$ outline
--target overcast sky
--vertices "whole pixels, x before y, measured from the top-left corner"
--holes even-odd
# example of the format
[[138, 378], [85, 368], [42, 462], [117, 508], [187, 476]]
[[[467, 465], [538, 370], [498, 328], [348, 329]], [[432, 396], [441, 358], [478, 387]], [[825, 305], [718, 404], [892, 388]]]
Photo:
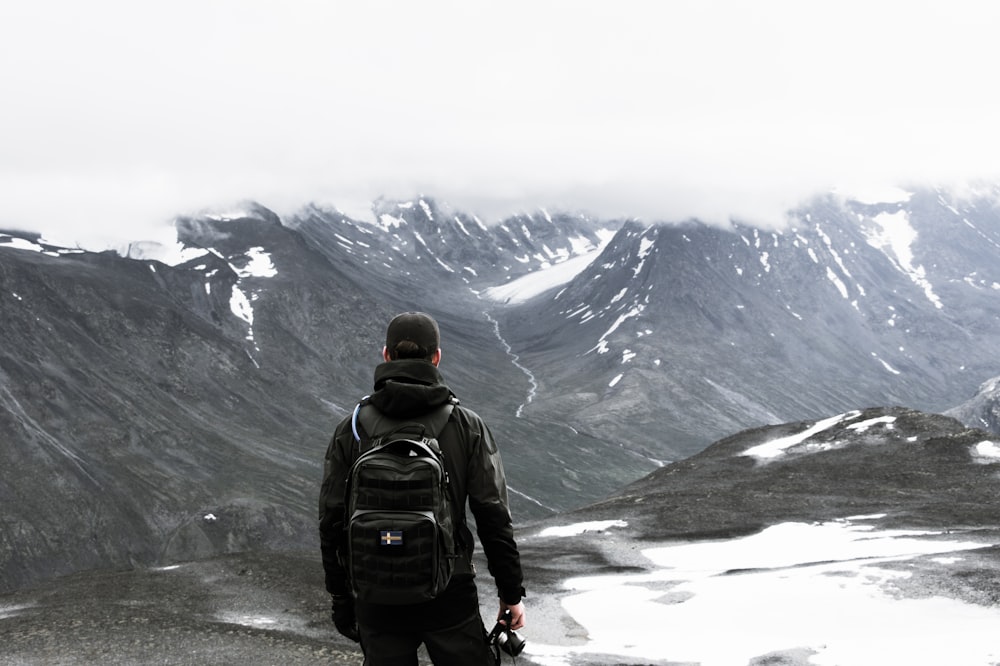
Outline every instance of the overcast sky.
[[835, 188], [852, 191], [916, 181], [948, 184], [971, 178], [1000, 179], [1000, 88], [995, 67], [1000, 60], [1000, 4], [981, 0], [749, 1], [510, 0], [499, 2], [180, 0], [153, 3], [130, 0], [34, 0], [0, 5], [0, 226], [44, 231], [51, 239], [85, 242], [163, 237], [173, 216], [254, 199], [284, 215], [313, 200], [361, 216], [374, 198], [428, 196], [489, 219], [535, 207], [670, 221], [695, 216], [717, 222], [733, 215], [763, 224], [779, 224], [784, 210], [810, 194]]

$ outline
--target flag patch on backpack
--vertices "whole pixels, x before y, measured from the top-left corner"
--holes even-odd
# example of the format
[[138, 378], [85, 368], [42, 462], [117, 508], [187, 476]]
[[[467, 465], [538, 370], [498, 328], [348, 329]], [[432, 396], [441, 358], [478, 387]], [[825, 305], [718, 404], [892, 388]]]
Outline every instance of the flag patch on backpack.
[[382, 530], [380, 537], [380, 542], [382, 546], [403, 546], [403, 532], [396, 530]]
[[[362, 602], [394, 605], [419, 603], [435, 598], [448, 586], [456, 558], [455, 533], [450, 488], [441, 450], [435, 436], [429, 436], [424, 424], [391, 422], [395, 425], [389, 433], [371, 438], [371, 448], [361, 452], [349, 470], [346, 499], [346, 518], [347, 566], [354, 596]], [[448, 405], [434, 416], [442, 429], [450, 415], [452, 405]], [[387, 421], [383, 417], [372, 426], [375, 430]]]

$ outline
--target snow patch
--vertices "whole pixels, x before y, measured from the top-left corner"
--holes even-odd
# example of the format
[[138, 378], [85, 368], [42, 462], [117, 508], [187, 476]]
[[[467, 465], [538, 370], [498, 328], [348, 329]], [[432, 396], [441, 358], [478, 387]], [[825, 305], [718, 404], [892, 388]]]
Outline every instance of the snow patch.
[[433, 217], [431, 209], [429, 205], [422, 199], [418, 202], [429, 221], [433, 221]]
[[602, 354], [607, 352], [607, 347], [606, 338], [616, 331], [621, 324], [631, 318], [638, 317], [644, 310], [644, 305], [636, 305], [624, 314], [620, 315], [607, 331], [599, 338], [597, 345], [587, 352], [598, 350], [597, 351]]
[[[48, 249], [42, 245], [28, 240], [6, 234], [0, 233], [0, 249], [5, 248], [36, 252], [50, 256], [58, 256], [66, 254], [74, 254], [83, 252], [83, 250], [63, 248], [55, 249]], [[40, 242], [50, 246], [50, 248], [55, 246], [40, 238]]]
[[276, 619], [271, 617], [260, 615], [246, 614], [231, 612], [222, 612], [218, 614], [218, 618], [222, 623], [258, 628], [268, 628], [278, 623]]
[[1000, 462], [1000, 445], [992, 441], [986, 440], [977, 444], [974, 449], [974, 454], [978, 462], [987, 463], [993, 463]]
[[576, 536], [588, 532], [603, 532], [613, 527], [627, 527], [628, 523], [623, 520], [607, 520], [605, 521], [592, 521], [576, 523], [570, 525], [545, 528], [537, 535], [541, 537], [565, 537]]
[[[599, 246], [579, 255], [543, 269], [532, 272], [506, 284], [488, 288], [482, 292], [488, 299], [503, 303], [523, 303], [540, 294], [569, 282], [592, 263], [604, 248], [611, 237], [604, 235]], [[523, 262], [527, 262], [529, 257], [525, 256]]]
[[233, 285], [230, 300], [230, 308], [233, 314], [244, 321], [252, 327], [254, 318], [254, 312], [249, 300], [244, 292], [240, 289], [238, 285]]
[[[795, 646], [810, 655], [808, 662], [820, 666], [883, 663], [918, 664], [992, 664], [1000, 657], [995, 638], [1000, 610], [940, 597], [902, 598], [885, 589], [895, 580], [910, 576], [907, 571], [877, 565], [980, 548], [984, 543], [943, 540], [935, 532], [882, 530], [841, 520], [823, 523], [785, 523], [744, 538], [676, 544], [641, 551], [652, 565], [644, 573], [590, 576], [565, 580], [562, 607], [583, 629], [583, 645], [549, 645], [529, 640], [525, 653], [542, 666], [567, 666], [607, 654], [644, 663], [695, 663], [705, 666], [757, 663], [761, 656]], [[725, 629], [726, 640], [719, 640], [720, 627]]]
[[381, 214], [379, 218], [380, 225], [383, 230], [388, 231], [391, 229], [406, 225], [406, 221], [402, 217], [397, 217], [387, 214]]
[[860, 433], [866, 432], [870, 428], [876, 425], [884, 424], [888, 427], [895, 423], [897, 417], [891, 416], [883, 416], [848, 425], [846, 429], [854, 430]]
[[860, 415], [861, 411], [852, 411], [819, 421], [802, 432], [797, 434], [776, 439], [750, 448], [743, 452], [743, 456], [755, 457], [759, 460], [768, 460], [782, 456], [791, 448], [803, 443], [814, 435], [829, 429], [843, 422], [855, 419]]
[[0, 605], [0, 619], [6, 619], [19, 615], [24, 611], [33, 608], [36, 604], [11, 604], [7, 605]]
[[917, 233], [910, 223], [908, 212], [903, 209], [894, 213], [879, 213], [872, 220], [878, 228], [865, 230], [867, 243], [884, 253], [896, 266], [902, 272], [924, 291], [926, 297], [940, 310], [943, 306], [941, 300], [934, 292], [931, 284], [926, 278], [924, 266], [914, 265], [912, 246], [917, 237]]
[[270, 254], [265, 251], [262, 247], [249, 248], [245, 255], [249, 260], [243, 268], [232, 267], [240, 278], [252, 277], [269, 278], [277, 275], [277, 271], [271, 259]]

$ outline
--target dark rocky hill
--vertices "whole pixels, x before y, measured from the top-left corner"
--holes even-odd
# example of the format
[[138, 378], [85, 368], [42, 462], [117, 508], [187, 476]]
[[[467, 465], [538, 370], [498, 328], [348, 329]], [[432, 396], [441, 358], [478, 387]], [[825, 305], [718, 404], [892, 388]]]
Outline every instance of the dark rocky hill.
[[950, 530], [967, 529], [996, 530], [995, 513], [1000, 507], [1000, 441], [989, 432], [967, 427], [952, 418], [899, 407], [854, 410], [817, 420], [749, 429], [719, 440], [698, 454], [655, 471], [607, 499], [565, 516], [597, 521], [626, 513], [637, 532], [650, 539], [723, 537], [757, 532], [769, 525], [787, 521], [824, 521], [856, 515], [883, 514], [878, 523], [883, 526]]

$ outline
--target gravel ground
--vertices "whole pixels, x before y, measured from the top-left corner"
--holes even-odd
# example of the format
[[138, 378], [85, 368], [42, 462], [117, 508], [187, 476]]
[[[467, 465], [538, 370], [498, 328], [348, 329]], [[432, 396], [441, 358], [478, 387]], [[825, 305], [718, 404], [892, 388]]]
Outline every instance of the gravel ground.
[[[337, 634], [329, 618], [329, 598], [325, 592], [318, 554], [250, 553], [225, 556], [153, 570], [83, 573], [56, 580], [34, 588], [0, 596], [0, 664], [91, 665], [121, 666], [139, 664], [185, 665], [224, 664], [326, 664], [361, 665], [364, 659], [358, 646]], [[480, 576], [483, 618], [491, 626], [497, 610], [489, 576]], [[550, 614], [541, 606], [530, 611], [536, 619]], [[524, 655], [516, 663], [529, 666], [533, 663]], [[431, 664], [424, 653], [420, 664]]]
[[[997, 501], [1000, 479], [996, 463], [972, 455], [985, 435], [943, 417], [894, 408], [868, 410], [810, 437], [806, 448], [761, 465], [743, 454], [751, 447], [803, 431], [809, 423], [757, 429], [722, 440], [697, 456], [659, 470], [605, 501], [577, 511], [519, 526], [518, 537], [527, 586], [527, 625], [521, 633], [529, 645], [516, 664], [531, 666], [531, 645], [575, 646], [587, 643], [586, 631], [562, 610], [563, 582], [570, 577], [641, 572], [653, 566], [640, 553], [645, 548], [700, 539], [726, 539], [755, 533], [765, 526], [788, 521], [822, 521], [857, 515], [880, 514], [879, 528], [940, 531], [943, 539], [982, 542], [983, 548], [966, 552], [945, 566], [939, 557], [921, 557], [879, 565], [908, 571], [888, 590], [902, 598], [944, 596], [987, 607], [1000, 606], [1000, 546]], [[0, 664], [362, 664], [359, 647], [338, 635], [331, 626], [318, 553], [256, 553], [216, 557], [162, 569], [81, 573], [0, 597]], [[542, 527], [601, 520], [627, 520], [627, 526], [558, 539], [535, 537]], [[749, 666], [807, 665], [810, 653], [805, 648], [755, 656]], [[495, 592], [481, 557], [477, 562], [483, 618], [491, 627], [496, 613]], [[592, 654], [572, 666], [609, 666], [646, 663]], [[877, 432], [851, 428], [851, 422], [886, 423], [890, 418], [893, 427]]]
[[[107, 665], [155, 664], [172, 665], [234, 664], [363, 664], [359, 647], [336, 634], [330, 622], [318, 554], [257, 553], [225, 556], [161, 569], [77, 574], [28, 590], [0, 596], [0, 664]], [[583, 645], [586, 631], [561, 609], [562, 581], [571, 576], [637, 572], [648, 565], [638, 552], [651, 543], [634, 539], [623, 531], [612, 538], [600, 533], [587, 533], [572, 539], [521, 539], [529, 587], [527, 628], [520, 632], [530, 646], [515, 662], [522, 666], [537, 666], [529, 654], [532, 641], [553, 645]], [[907, 569], [913, 575], [896, 583], [894, 593], [907, 597], [942, 595], [984, 605], [1000, 604], [1000, 546], [963, 554], [963, 563], [942, 568], [928, 557], [888, 565]], [[749, 665], [791, 666], [808, 664], [809, 650], [793, 650], [756, 657]], [[636, 665], [649, 663], [608, 655], [592, 655], [574, 662], [574, 666]], [[496, 612], [489, 576], [480, 576], [483, 618], [491, 624]], [[995, 544], [1000, 538], [998, 532], [977, 532], [976, 537]]]
[[1, 664], [315, 664], [319, 663], [362, 664], [358, 648], [332, 631], [317, 555], [251, 554], [230, 556], [154, 570], [81, 574], [54, 581], [38, 588], [0, 597], [0, 624], [3, 636]]

